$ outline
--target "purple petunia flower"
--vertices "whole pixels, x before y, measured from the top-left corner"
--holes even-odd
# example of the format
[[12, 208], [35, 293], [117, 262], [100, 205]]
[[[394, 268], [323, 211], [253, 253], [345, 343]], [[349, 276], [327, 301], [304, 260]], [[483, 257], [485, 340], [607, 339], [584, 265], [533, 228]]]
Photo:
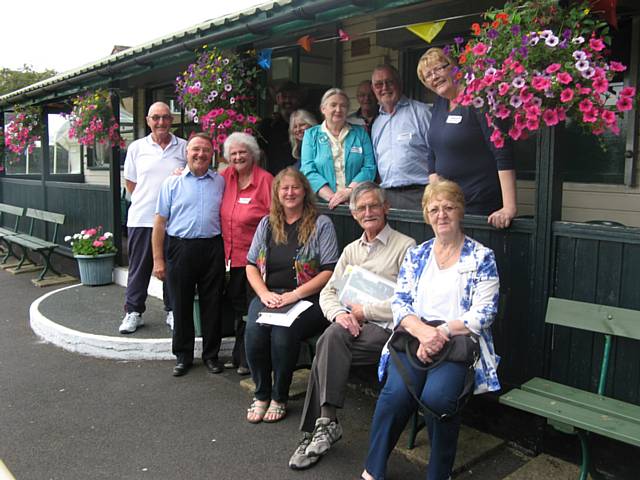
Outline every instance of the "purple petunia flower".
[[584, 59], [577, 61], [575, 65], [576, 69], [582, 72], [586, 71], [589, 67], [590, 66], [588, 61], [585, 59]]
[[519, 95], [514, 95], [510, 97], [510, 102], [509, 102], [511, 106], [517, 109], [518, 108], [522, 105], [522, 101]]
[[562, 38], [566, 40], [568, 40], [571, 36], [571, 30], [567, 28], [562, 33]]
[[464, 39], [465, 38], [458, 36], [454, 38], [454, 41], [456, 45], [462, 45], [460, 44], [464, 43]]
[[592, 67], [590, 66], [583, 71], [581, 71], [582, 78], [583, 77], [589, 79], [593, 77], [595, 74], [595, 69]]
[[528, 48], [525, 46], [523, 46], [518, 49], [518, 53], [524, 58], [526, 58], [528, 55]]
[[585, 52], [580, 50], [576, 50], [572, 55], [575, 60], [586, 60], [587, 56]]
[[452, 49], [450, 45], [445, 45], [443, 48], [443, 53], [448, 56], [449, 55], [450, 55]]
[[545, 44], [550, 47], [554, 47], [558, 45], [559, 41], [559, 38], [552, 34], [545, 39]]
[[528, 45], [529, 43], [529, 37], [528, 35], [524, 35], [521, 40], [521, 44], [524, 46]]
[[524, 79], [522, 77], [518, 76], [519, 77], [515, 77], [512, 81], [512, 86], [515, 88], [519, 88], [517, 89], [524, 87], [525, 83], [526, 83]]
[[487, 37], [493, 40], [494, 39], [498, 37], [499, 35], [498, 31], [494, 29], [489, 29], [487, 33]]
[[563, 39], [558, 45], [558, 48], [563, 49], [569, 48], [568, 47], [568, 41], [567, 39]]
[[519, 34], [521, 30], [519, 25], [513, 25], [510, 30], [513, 35], [517, 35]]
[[482, 97], [477, 96], [473, 98], [472, 103], [475, 108], [482, 108], [483, 105], [484, 107], [484, 101], [482, 98]]

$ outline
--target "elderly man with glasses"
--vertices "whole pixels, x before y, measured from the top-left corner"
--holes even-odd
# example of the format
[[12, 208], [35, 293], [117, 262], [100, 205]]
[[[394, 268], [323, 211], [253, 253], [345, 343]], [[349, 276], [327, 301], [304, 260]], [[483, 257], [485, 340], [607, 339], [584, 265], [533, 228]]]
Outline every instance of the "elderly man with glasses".
[[394, 230], [387, 224], [386, 217], [389, 209], [384, 190], [373, 182], [363, 182], [354, 188], [350, 198], [350, 209], [353, 216], [365, 232], [360, 238], [346, 246], [339, 259], [332, 276], [320, 294], [320, 305], [326, 318], [333, 322], [318, 340], [302, 415], [300, 428], [303, 432], [303, 437], [288, 463], [291, 469], [305, 469], [315, 464], [342, 435], [342, 428], [336, 416], [337, 409], [343, 407], [347, 381], [351, 366], [377, 365], [383, 347], [389, 338], [393, 321], [389, 298], [365, 304], [343, 304], [339, 298], [347, 267], [359, 266], [369, 272], [395, 283], [405, 252], [416, 244], [413, 239]]
[[429, 106], [421, 102], [409, 99], [403, 93], [398, 72], [392, 65], [380, 65], [374, 69], [371, 81], [374, 93], [380, 106], [378, 115], [372, 126], [371, 135], [381, 185], [387, 192], [388, 198], [393, 207], [416, 210], [420, 209], [422, 195], [425, 187], [429, 182], [429, 175], [427, 163], [428, 145], [427, 135], [431, 118], [431, 111]]
[[[128, 214], [128, 250], [129, 260], [128, 279], [125, 300], [125, 315], [119, 328], [121, 334], [133, 333], [144, 324], [142, 316], [146, 308], [147, 291], [153, 268], [153, 260], [151, 239], [154, 222], [156, 205], [162, 183], [177, 168], [183, 168], [186, 163], [186, 141], [173, 135], [170, 131], [173, 119], [169, 106], [162, 102], [155, 102], [149, 109], [146, 119], [151, 132], [148, 136], [131, 143], [128, 148], [124, 168], [124, 175], [127, 189], [131, 195], [131, 204]], [[167, 285], [163, 284], [163, 294], [167, 324], [173, 329], [173, 315]]]

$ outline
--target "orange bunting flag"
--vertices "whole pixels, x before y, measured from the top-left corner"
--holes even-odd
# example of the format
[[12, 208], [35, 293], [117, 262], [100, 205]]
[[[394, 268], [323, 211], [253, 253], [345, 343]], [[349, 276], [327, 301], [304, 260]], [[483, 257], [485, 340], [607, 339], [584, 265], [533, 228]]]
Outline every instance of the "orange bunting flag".
[[314, 41], [314, 39], [309, 35], [304, 35], [297, 40], [297, 44], [301, 47], [307, 52], [311, 52], [311, 46]]
[[413, 33], [430, 44], [434, 38], [435, 38], [445, 25], [446, 21], [439, 21], [437, 22], [429, 22], [418, 24], [411, 25], [406, 28]]
[[338, 29], [338, 34], [340, 43], [341, 42], [346, 42], [350, 40], [350, 37], [348, 33], [341, 29]]

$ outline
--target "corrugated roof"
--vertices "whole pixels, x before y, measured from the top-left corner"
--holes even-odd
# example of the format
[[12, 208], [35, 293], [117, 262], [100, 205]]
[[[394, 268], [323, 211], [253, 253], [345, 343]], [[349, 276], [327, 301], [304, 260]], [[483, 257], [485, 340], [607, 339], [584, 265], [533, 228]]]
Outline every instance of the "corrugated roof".
[[268, 2], [237, 12], [209, 20], [165, 36], [159, 37], [148, 42], [130, 48], [62, 73], [7, 94], [0, 96], [0, 104], [9, 104], [11, 99], [33, 91], [57, 84], [103, 67], [114, 65], [126, 60], [154, 50], [164, 45], [172, 44], [180, 39], [192, 37], [203, 31], [248, 19], [260, 14], [272, 11], [276, 6], [281, 7], [292, 4], [294, 0], [276, 0]]

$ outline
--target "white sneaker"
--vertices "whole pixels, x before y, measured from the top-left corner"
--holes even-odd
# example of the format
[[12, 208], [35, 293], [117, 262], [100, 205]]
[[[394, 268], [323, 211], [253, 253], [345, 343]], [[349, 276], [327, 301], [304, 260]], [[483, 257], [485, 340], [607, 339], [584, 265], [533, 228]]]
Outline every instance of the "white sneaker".
[[165, 321], [167, 325], [172, 331], [174, 327], [174, 316], [173, 311], [167, 311], [166, 313], [166, 317]]
[[122, 334], [131, 333], [135, 332], [137, 328], [143, 326], [144, 322], [142, 318], [140, 313], [136, 312], [129, 312], [124, 316], [122, 323], [119, 328], [119, 332]]
[[326, 453], [334, 443], [336, 443], [342, 436], [343, 431], [341, 425], [336, 421], [332, 421], [328, 418], [324, 417], [320, 417], [316, 421], [311, 441], [305, 451], [306, 455], [311, 457], [316, 456], [320, 456]]
[[306, 454], [306, 450], [312, 438], [312, 433], [303, 432], [303, 437], [289, 461], [289, 467], [294, 470], [302, 470], [311, 467], [320, 460], [320, 456], [309, 456]]

